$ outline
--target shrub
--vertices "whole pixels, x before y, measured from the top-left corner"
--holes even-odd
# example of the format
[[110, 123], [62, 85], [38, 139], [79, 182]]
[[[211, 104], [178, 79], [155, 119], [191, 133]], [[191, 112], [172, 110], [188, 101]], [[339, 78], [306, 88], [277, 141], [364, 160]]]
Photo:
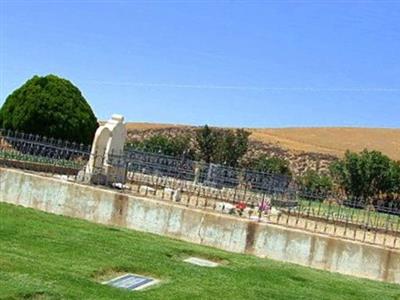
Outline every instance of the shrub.
[[394, 194], [396, 194], [397, 198], [400, 199], [400, 161], [398, 161], [392, 163], [391, 174], [391, 187], [390, 192]]
[[377, 151], [372, 151], [364, 150], [360, 154], [347, 151], [344, 158], [332, 164], [330, 168], [335, 181], [340, 185], [348, 196], [355, 198], [359, 198], [363, 200], [374, 200], [382, 196], [392, 193], [398, 193], [399, 181], [399, 165], [388, 157]]
[[318, 171], [312, 170], [307, 170], [304, 175], [298, 177], [297, 179], [297, 183], [308, 193], [305, 194], [311, 193], [315, 195], [315, 194], [319, 194], [322, 196], [331, 191], [333, 187], [333, 182], [331, 178], [327, 175], [322, 175], [317, 172]]
[[29, 80], [23, 85], [8, 96], [3, 106], [0, 111], [0, 127], [8, 129], [60, 139], [68, 140], [80, 143], [90, 144], [92, 140], [98, 125], [97, 120], [91, 108], [77, 87], [75, 87], [70, 81], [58, 77], [54, 75], [50, 75], [43, 77], [35, 76]]
[[142, 141], [134, 141], [128, 144], [128, 148], [136, 149], [144, 151], [173, 156], [180, 156], [185, 155], [186, 158], [193, 159], [194, 157], [194, 151], [191, 146], [190, 136], [186, 135], [180, 135], [175, 137], [171, 137], [164, 135], [160, 134], [156, 134]]
[[267, 155], [263, 154], [258, 157], [253, 159], [249, 161], [246, 167], [250, 169], [255, 170], [261, 172], [271, 173], [276, 174], [290, 176], [292, 175], [289, 165], [288, 161], [282, 158], [274, 157], [268, 157]]

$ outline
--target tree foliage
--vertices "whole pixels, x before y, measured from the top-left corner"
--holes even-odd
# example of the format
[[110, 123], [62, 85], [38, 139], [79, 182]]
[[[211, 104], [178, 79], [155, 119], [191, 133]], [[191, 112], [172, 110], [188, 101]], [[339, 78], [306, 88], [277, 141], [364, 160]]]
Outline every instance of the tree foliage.
[[330, 168], [334, 179], [343, 189], [348, 196], [362, 199], [369, 200], [390, 194], [391, 193], [399, 193], [400, 180], [399, 169], [400, 169], [399, 164], [393, 161], [388, 157], [377, 151], [372, 151], [364, 150], [360, 154], [347, 151], [343, 159], [340, 160], [333, 163]]
[[250, 133], [242, 129], [233, 130], [212, 128], [206, 125], [196, 131], [196, 141], [198, 146], [199, 158], [208, 163], [212, 162], [213, 163], [236, 167], [239, 165], [240, 159], [244, 156], [248, 149], [249, 142], [248, 140]]
[[232, 130], [212, 128], [206, 125], [197, 130], [193, 139], [189, 134], [183, 134], [172, 137], [162, 134], [157, 134], [140, 141], [134, 141], [129, 144], [128, 147], [156, 153], [160, 153], [173, 156], [184, 156], [190, 159], [197, 159], [205, 162], [225, 165], [233, 167], [237, 167], [241, 159], [248, 150], [248, 138], [250, 134], [246, 131], [242, 129]]
[[35, 76], [29, 80], [23, 85], [8, 96], [3, 106], [0, 111], [0, 127], [50, 137], [63, 139], [81, 143], [89, 144], [91, 143], [98, 125], [97, 120], [91, 108], [77, 87], [75, 87], [70, 81], [58, 77], [54, 75], [49, 75], [44, 77]]
[[200, 129], [199, 128], [196, 132], [196, 139], [199, 150], [199, 159], [204, 161], [204, 162], [208, 163], [212, 162], [216, 152], [217, 140], [217, 136], [215, 130], [213, 130], [207, 125], [206, 125]]
[[239, 163], [241, 158], [245, 155], [248, 149], [248, 138], [250, 134], [246, 131], [242, 129], [238, 129], [234, 131], [232, 130], [217, 130], [217, 139], [216, 152], [213, 161], [215, 163], [226, 165], [232, 167], [237, 167]]
[[156, 134], [142, 141], [135, 141], [128, 144], [129, 148], [139, 149], [143, 151], [163, 154], [173, 156], [183, 156], [183, 154], [186, 158], [193, 159], [194, 157], [194, 149], [191, 147], [190, 136], [186, 135], [180, 135], [175, 137], [171, 137], [164, 135], [160, 134]]
[[390, 187], [391, 185], [390, 192], [393, 194], [397, 194], [395, 195], [400, 196], [400, 161], [398, 161], [392, 163], [390, 174], [391, 172], [391, 182]]
[[325, 194], [332, 190], [333, 188], [333, 182], [331, 177], [327, 175], [323, 175], [314, 170], [307, 170], [304, 175], [297, 177], [297, 182], [302, 188], [308, 192], [314, 193], [317, 194]]
[[263, 155], [251, 160], [246, 167], [250, 169], [258, 171], [289, 176], [293, 176], [292, 175], [288, 161], [282, 158], [276, 157], [268, 157], [268, 156], [263, 154]]

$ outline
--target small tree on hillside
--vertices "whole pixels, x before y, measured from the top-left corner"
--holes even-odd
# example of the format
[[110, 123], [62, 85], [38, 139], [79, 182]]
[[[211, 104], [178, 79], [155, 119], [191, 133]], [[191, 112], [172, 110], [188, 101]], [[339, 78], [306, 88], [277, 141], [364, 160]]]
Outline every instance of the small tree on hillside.
[[199, 158], [207, 163], [211, 162], [215, 154], [217, 141], [217, 137], [214, 130], [213, 130], [207, 125], [204, 126], [196, 131], [196, 140], [199, 150]]
[[242, 129], [238, 129], [235, 131], [227, 129], [221, 129], [211, 128], [206, 125], [197, 131], [196, 138], [199, 150], [199, 157], [207, 163], [214, 163], [226, 165], [233, 167], [237, 167], [240, 160], [248, 150], [248, 138], [250, 133]]
[[235, 138], [233, 144], [234, 145], [228, 145], [233, 147], [234, 151], [229, 152], [229, 148], [227, 153], [230, 153], [229, 159], [231, 167], [232, 165], [237, 166], [241, 158], [247, 153], [249, 146], [249, 137], [251, 133], [243, 129], [237, 129], [235, 133]]
[[248, 138], [250, 134], [246, 131], [242, 129], [237, 129], [236, 131], [230, 130], [219, 130], [216, 134], [217, 138], [216, 142], [216, 150], [213, 158], [213, 162], [220, 164], [227, 165], [231, 167], [237, 167], [241, 158], [245, 155], [248, 149]]

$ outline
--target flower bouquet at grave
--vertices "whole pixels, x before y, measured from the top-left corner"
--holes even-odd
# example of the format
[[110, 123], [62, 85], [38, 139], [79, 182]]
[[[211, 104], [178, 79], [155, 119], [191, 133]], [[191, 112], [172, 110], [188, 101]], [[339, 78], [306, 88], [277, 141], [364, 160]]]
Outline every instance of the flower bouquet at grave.
[[240, 217], [241, 216], [243, 215], [243, 211], [246, 209], [247, 205], [245, 202], [241, 201], [236, 205], [236, 209]]

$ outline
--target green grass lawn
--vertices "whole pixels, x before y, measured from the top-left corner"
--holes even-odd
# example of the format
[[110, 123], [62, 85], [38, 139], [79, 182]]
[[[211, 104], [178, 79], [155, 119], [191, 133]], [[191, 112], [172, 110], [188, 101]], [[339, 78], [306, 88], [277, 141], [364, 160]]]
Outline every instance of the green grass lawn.
[[[400, 286], [349, 277], [245, 255], [239, 255], [158, 236], [134, 231], [98, 225], [84, 221], [52, 215], [28, 209], [0, 203], [0, 299], [244, 299], [400, 299]], [[121, 271], [149, 275], [161, 280], [161, 284], [144, 291], [132, 292], [101, 285], [97, 282]], [[210, 269], [194, 266], [181, 261], [186, 257], [191, 255], [218, 260], [223, 264], [219, 267]]]
[[353, 223], [358, 224], [367, 224], [372, 227], [384, 229], [394, 230], [398, 231], [400, 228], [400, 217], [398, 216], [375, 211], [368, 211], [365, 209], [359, 209], [342, 205], [330, 205], [319, 201], [301, 200], [298, 208], [303, 214], [307, 214], [311, 216], [317, 216], [324, 217], [330, 220], [333, 220]]

